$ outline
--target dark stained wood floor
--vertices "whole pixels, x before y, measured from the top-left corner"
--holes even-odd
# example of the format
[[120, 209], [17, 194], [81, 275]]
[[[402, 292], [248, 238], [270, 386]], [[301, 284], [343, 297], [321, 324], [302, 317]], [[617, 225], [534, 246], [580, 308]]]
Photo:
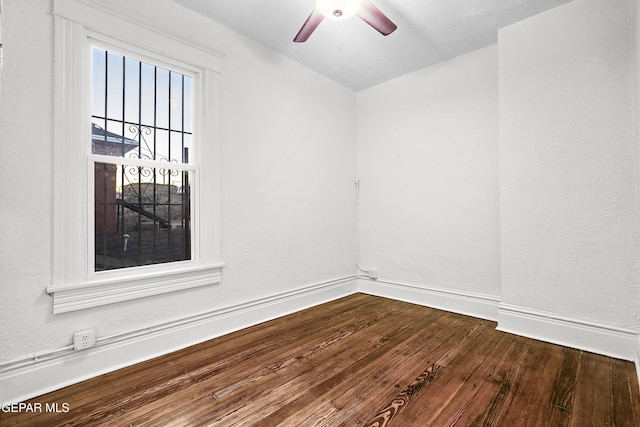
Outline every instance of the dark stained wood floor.
[[357, 294], [236, 332], [181, 351], [110, 373], [34, 399], [31, 403], [68, 403], [69, 413], [0, 413], [0, 425], [5, 426], [204, 426], [451, 426], [640, 426], [640, 396], [634, 364], [496, 331], [496, 323], [373, 296]]

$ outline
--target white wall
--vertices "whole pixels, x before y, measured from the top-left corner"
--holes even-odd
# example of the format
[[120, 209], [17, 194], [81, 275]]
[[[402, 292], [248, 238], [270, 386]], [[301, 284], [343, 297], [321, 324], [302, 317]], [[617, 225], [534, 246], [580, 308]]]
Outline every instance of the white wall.
[[361, 262], [366, 268], [376, 266], [380, 278], [416, 285], [420, 287], [499, 296], [498, 129], [498, 101], [497, 46], [492, 46], [421, 70], [357, 93], [358, 121], [358, 173], [361, 184], [360, 224], [361, 238]]
[[[638, 182], [640, 184], [640, 2], [637, 0], [633, 0], [634, 12], [634, 16], [635, 32], [634, 36], [635, 50], [634, 54], [635, 64], [634, 72], [635, 84], [635, 105], [635, 132], [636, 154], [636, 197], [640, 198]], [[636, 371], [640, 383], [640, 316], [636, 316], [636, 330], [638, 331], [636, 335], [636, 353], [635, 357]], [[635, 229], [640, 234], [640, 218]], [[638, 292], [638, 300], [640, 300], [640, 289]], [[638, 239], [637, 245], [640, 245], [640, 239]]]
[[[354, 176], [361, 181], [361, 264], [377, 268], [380, 281], [363, 281], [361, 289], [472, 314], [483, 303], [491, 319], [491, 308], [517, 308], [540, 319], [558, 321], [562, 329], [575, 320], [589, 341], [595, 329], [603, 332], [603, 342], [624, 345], [640, 326], [640, 296], [638, 276], [638, 112], [633, 110], [640, 84], [634, 88], [634, 36], [637, 51], [640, 41], [633, 32], [631, 0], [578, 0], [501, 30], [499, 45], [473, 52], [355, 94], [317, 74], [167, 0], [133, 2], [112, 0], [108, 3], [133, 9], [133, 13], [226, 51], [221, 82], [222, 130], [222, 259], [227, 263], [221, 285], [53, 316], [45, 287], [51, 278], [53, 25], [47, 0], [4, 0], [3, 21], [4, 64], [0, 108], [0, 217], [2, 232], [0, 248], [0, 363], [66, 347], [76, 330], [94, 326], [99, 337], [109, 337], [206, 312], [232, 329], [226, 308], [236, 309], [244, 323], [256, 320], [249, 308], [269, 303], [310, 285], [354, 275], [355, 231]], [[89, 375], [109, 366], [107, 351], [45, 368], [47, 374], [84, 367]], [[36, 369], [24, 375], [34, 380], [24, 392], [35, 393], [42, 374]], [[275, 316], [292, 308], [286, 298], [265, 312]], [[188, 339], [197, 340], [206, 336], [207, 325], [192, 328]], [[161, 351], [168, 351], [177, 335], [166, 334]], [[8, 379], [22, 386], [23, 371]]]
[[49, 0], [5, 0], [3, 12], [4, 61], [0, 126], [0, 221], [2, 228], [0, 251], [0, 323], [1, 330], [0, 362], [70, 345], [73, 331], [94, 326], [99, 338], [136, 330], [188, 316], [235, 305], [354, 274], [355, 233], [353, 191], [355, 156], [355, 93], [222, 27], [166, 0], [150, 2], [108, 1], [112, 4], [128, 8], [140, 17], [226, 51], [221, 81], [222, 133], [222, 258], [226, 263], [222, 284], [54, 316], [50, 297], [44, 291], [51, 279], [52, 237], [53, 22]]
[[380, 281], [361, 280], [361, 289], [473, 315], [498, 319], [499, 329], [631, 360], [636, 359], [636, 333], [640, 316], [640, 296], [638, 276], [638, 151], [634, 131], [634, 18], [632, 1], [577, 0], [500, 30], [499, 45], [474, 52], [358, 93], [358, 174], [361, 181], [361, 263], [367, 268], [377, 268]]
[[633, 16], [631, 0], [577, 0], [501, 30], [499, 34], [500, 114], [501, 299], [504, 304], [577, 320], [624, 328], [637, 328], [639, 315], [638, 256], [637, 142], [634, 138]]

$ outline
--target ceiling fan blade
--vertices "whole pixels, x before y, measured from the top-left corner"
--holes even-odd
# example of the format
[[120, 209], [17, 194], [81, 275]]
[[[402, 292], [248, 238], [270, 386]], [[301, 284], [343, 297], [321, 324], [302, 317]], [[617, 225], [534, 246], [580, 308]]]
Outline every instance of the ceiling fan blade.
[[375, 6], [368, 0], [363, 0], [360, 8], [358, 12], [358, 16], [375, 29], [385, 36], [388, 35], [397, 29], [397, 26]]
[[293, 41], [296, 42], [305, 42], [322, 21], [324, 17], [316, 8], [309, 16], [295, 37]]

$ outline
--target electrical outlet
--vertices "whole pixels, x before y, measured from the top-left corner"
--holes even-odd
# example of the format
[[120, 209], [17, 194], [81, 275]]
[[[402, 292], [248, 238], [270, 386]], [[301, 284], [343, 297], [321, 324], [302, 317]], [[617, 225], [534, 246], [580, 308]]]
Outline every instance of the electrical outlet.
[[369, 278], [373, 280], [377, 280], [378, 276], [378, 273], [376, 269], [370, 269], [368, 273]]
[[76, 332], [75, 332], [73, 337], [74, 351], [82, 350], [91, 347], [95, 344], [96, 340], [96, 333], [94, 329], [88, 329]]

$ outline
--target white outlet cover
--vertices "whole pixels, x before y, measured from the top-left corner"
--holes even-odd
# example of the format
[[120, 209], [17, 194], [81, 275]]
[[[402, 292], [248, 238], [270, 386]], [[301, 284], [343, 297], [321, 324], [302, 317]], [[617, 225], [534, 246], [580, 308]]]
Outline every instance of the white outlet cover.
[[88, 329], [76, 332], [75, 331], [73, 338], [74, 350], [80, 350], [85, 349], [91, 347], [95, 344], [96, 340], [96, 334], [94, 329]]

